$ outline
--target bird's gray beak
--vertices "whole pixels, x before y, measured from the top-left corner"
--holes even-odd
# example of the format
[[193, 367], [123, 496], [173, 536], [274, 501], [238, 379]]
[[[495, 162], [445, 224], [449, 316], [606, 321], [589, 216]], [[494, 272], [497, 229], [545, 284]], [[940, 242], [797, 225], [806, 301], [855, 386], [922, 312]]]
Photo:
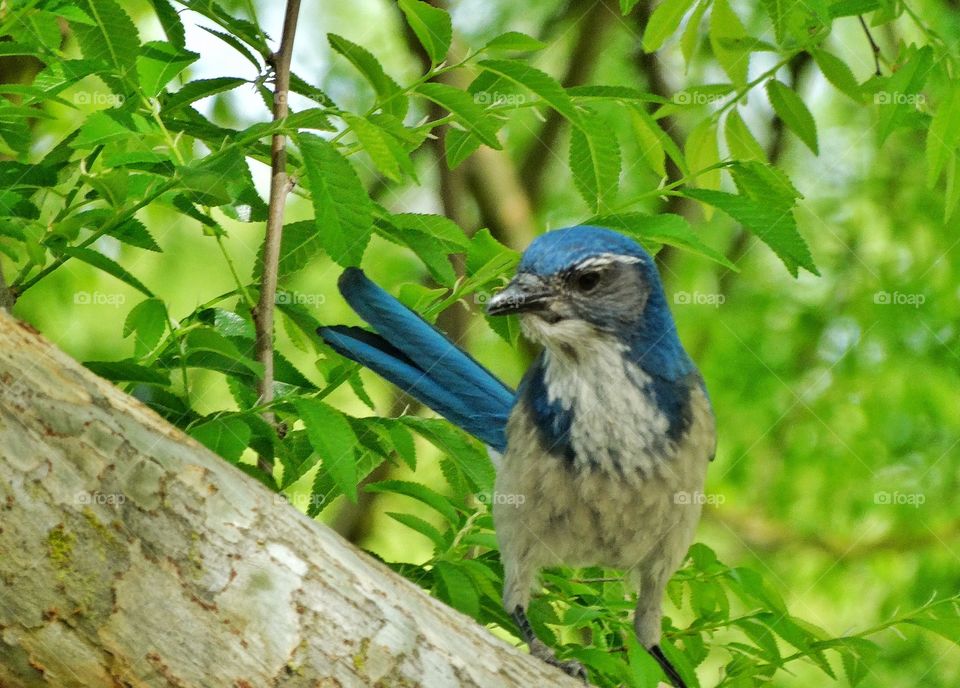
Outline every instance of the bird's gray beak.
[[519, 274], [501, 291], [491, 297], [487, 304], [487, 314], [495, 316], [542, 310], [546, 305], [552, 295], [541, 279], [528, 274]]

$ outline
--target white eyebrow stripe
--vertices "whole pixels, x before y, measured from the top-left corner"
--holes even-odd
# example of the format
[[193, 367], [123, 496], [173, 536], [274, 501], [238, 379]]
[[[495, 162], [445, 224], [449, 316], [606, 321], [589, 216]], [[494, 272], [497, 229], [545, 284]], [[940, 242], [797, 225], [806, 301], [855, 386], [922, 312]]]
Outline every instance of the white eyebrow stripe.
[[604, 253], [586, 259], [576, 264], [575, 268], [583, 268], [603, 266], [613, 263], [634, 264], [642, 262], [642, 258], [620, 254]]

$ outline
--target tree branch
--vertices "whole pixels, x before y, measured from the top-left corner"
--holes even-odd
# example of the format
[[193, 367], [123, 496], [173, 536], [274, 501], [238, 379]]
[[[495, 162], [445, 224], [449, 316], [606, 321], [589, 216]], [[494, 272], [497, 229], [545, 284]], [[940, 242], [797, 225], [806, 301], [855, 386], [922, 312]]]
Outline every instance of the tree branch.
[[[269, 403], [273, 398], [274, 364], [273, 355], [274, 313], [278, 274], [279, 259], [286, 199], [291, 187], [286, 171], [286, 136], [280, 132], [272, 136], [271, 151], [271, 179], [268, 216], [264, 239], [263, 260], [259, 301], [253, 312], [256, 340], [255, 347], [257, 360], [263, 364], [264, 372], [258, 386], [259, 403]], [[285, 119], [288, 113], [288, 100], [291, 62], [300, 4], [300, 0], [287, 0], [282, 36], [279, 49], [272, 57], [272, 63], [275, 73], [275, 86], [273, 108], [273, 121]], [[258, 460], [259, 467], [268, 473], [272, 473], [272, 460], [262, 455]], [[271, 412], [264, 415], [272, 425], [276, 419]]]
[[513, 647], [368, 556], [172, 426], [137, 401], [66, 356], [33, 330], [0, 310], [0, 509], [4, 510], [0, 530], [0, 685], [70, 688], [118, 685], [273, 688], [320, 686], [364, 687], [373, 685], [436, 686], [581, 686], [576, 680]]

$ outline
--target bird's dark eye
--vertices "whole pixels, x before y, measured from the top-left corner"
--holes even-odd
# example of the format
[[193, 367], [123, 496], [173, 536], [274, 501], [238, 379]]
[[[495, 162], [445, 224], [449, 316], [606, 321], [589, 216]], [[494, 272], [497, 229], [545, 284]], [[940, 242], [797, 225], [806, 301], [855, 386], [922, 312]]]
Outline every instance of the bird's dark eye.
[[580, 273], [576, 276], [575, 281], [576, 288], [580, 291], [585, 293], [591, 291], [597, 287], [601, 280], [601, 272], [594, 270]]

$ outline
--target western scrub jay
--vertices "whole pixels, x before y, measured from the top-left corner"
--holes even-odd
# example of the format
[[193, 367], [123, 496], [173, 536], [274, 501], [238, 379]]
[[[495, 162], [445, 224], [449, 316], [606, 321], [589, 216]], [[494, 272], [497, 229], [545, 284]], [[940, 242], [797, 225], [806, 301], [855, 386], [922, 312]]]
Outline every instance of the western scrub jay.
[[550, 231], [534, 240], [524, 253], [512, 282], [488, 301], [487, 312], [492, 315], [519, 314], [523, 335], [544, 347], [514, 392], [430, 325], [367, 279], [358, 268], [345, 271], [338, 284], [349, 305], [379, 334], [344, 325], [320, 328], [321, 337], [340, 354], [371, 368], [491, 447], [498, 467], [495, 488], [498, 495], [522, 495], [524, 499], [493, 500], [493, 517], [505, 573], [503, 600], [533, 654], [571, 674], [586, 677], [579, 663], [560, 661], [534, 633], [525, 613], [541, 567], [602, 565], [625, 570], [639, 591], [634, 623], [637, 638], [678, 688], [686, 684], [659, 647], [662, 599], [667, 582], [680, 565], [695, 533], [707, 465], [715, 451], [715, 422], [703, 380], [681, 344], [653, 258], [636, 242], [611, 230], [586, 225]]

